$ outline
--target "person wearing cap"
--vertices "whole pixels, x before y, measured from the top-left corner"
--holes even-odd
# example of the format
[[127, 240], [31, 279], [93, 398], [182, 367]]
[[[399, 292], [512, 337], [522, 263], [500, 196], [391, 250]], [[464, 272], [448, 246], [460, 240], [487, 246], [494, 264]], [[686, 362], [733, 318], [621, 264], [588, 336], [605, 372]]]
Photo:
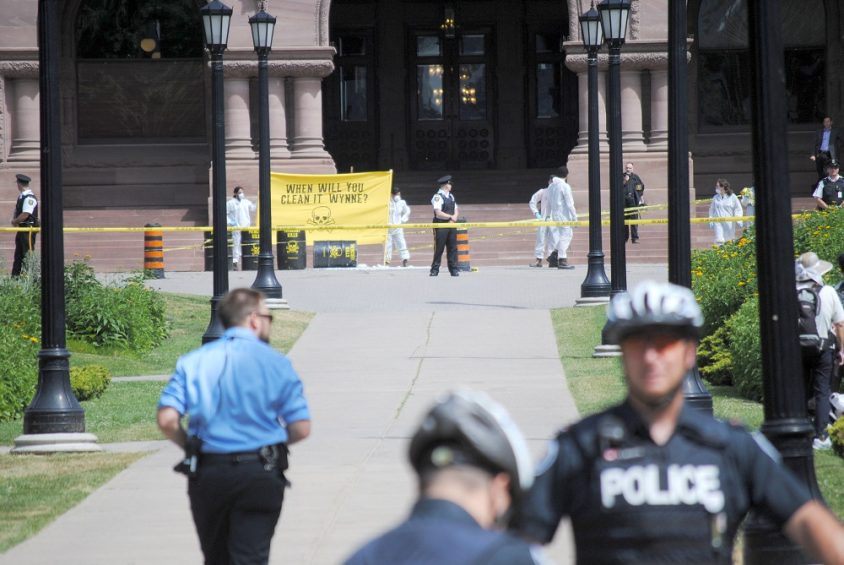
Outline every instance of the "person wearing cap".
[[839, 164], [837, 160], [830, 160], [827, 164], [827, 169], [828, 175], [819, 182], [813, 194], [817, 203], [818, 209], [823, 210], [828, 208], [832, 205], [840, 206], [844, 200], [844, 179], [839, 174]]
[[226, 294], [218, 303], [217, 312], [225, 330], [222, 336], [179, 358], [174, 372], [161, 394], [157, 412], [157, 423], [164, 436], [185, 450], [185, 459], [174, 470], [188, 475], [187, 488], [191, 511], [206, 564], [268, 564], [271, 542], [280, 514], [288, 481], [284, 475], [288, 465], [288, 446], [309, 437], [311, 419], [301, 380], [288, 359], [269, 346], [273, 317], [261, 292], [248, 288], [237, 288]]
[[578, 563], [732, 563], [733, 539], [749, 509], [757, 509], [781, 528], [789, 538], [826, 563], [844, 563], [844, 527], [781, 462], [775, 448], [760, 435], [752, 435], [737, 425], [726, 423], [685, 404], [683, 386], [686, 374], [694, 367], [703, 318], [691, 289], [667, 283], [643, 282], [627, 293], [616, 295], [608, 307], [607, 336], [620, 345], [627, 396], [623, 403], [588, 417], [559, 433], [549, 444], [546, 455], [538, 465], [533, 486], [518, 508], [515, 529], [527, 538], [546, 543], [552, 539], [563, 516], [569, 516], [573, 528]]
[[[457, 259], [457, 237], [455, 228], [434, 228], [434, 254], [429, 276], [438, 276], [442, 258], [443, 251], [446, 251], [448, 269], [452, 277], [460, 276]], [[455, 199], [451, 193], [453, 186], [452, 175], [446, 175], [437, 180], [439, 188], [431, 200], [434, 215], [432, 223], [455, 223], [458, 218], [459, 209]]]
[[[38, 213], [38, 201], [29, 186], [32, 178], [23, 174], [16, 174], [16, 181], [19, 194], [11, 221], [12, 227], [35, 227], [39, 226]], [[16, 278], [21, 274], [25, 257], [28, 253], [34, 249], [37, 233], [33, 231], [21, 231], [16, 233], [13, 265], [11, 276]]]
[[[625, 208], [644, 206], [645, 202], [643, 193], [646, 188], [641, 178], [635, 171], [633, 162], [627, 162], [623, 174], [623, 192], [625, 196]], [[632, 244], [638, 244], [639, 240], [639, 225], [635, 224], [631, 226], [625, 225], [625, 243], [632, 232]], [[630, 219], [641, 219], [641, 214], [637, 211], [624, 215]]]
[[256, 209], [256, 205], [251, 201], [246, 198], [245, 192], [242, 186], [236, 186], [233, 191], [233, 197], [227, 201], [226, 205], [227, 215], [227, 225], [231, 227], [238, 228], [231, 231], [232, 237], [232, 261], [234, 269], [237, 270], [239, 262], [241, 264], [242, 250], [242, 229], [251, 227], [252, 223], [252, 215]]
[[[844, 344], [844, 308], [834, 287], [823, 284], [823, 276], [833, 268], [831, 263], [820, 259], [815, 252], [805, 252], [795, 262], [796, 289], [814, 289], [818, 298], [817, 314], [815, 318], [818, 334], [823, 340], [823, 346], [818, 356], [803, 356], [803, 365], [807, 386], [811, 386], [811, 396], [814, 400], [815, 410], [814, 419], [815, 435], [812, 448], [820, 450], [831, 449], [831, 443], [826, 428], [830, 422], [829, 418], [831, 385], [836, 367], [836, 344]], [[838, 351], [837, 356], [838, 364], [844, 363], [844, 351]]]
[[504, 408], [484, 394], [476, 391], [462, 390], [447, 395], [431, 408], [416, 430], [409, 444], [409, 459], [419, 481], [419, 497], [405, 521], [366, 544], [345, 561], [346, 565], [472, 564], [497, 565], [531, 565], [541, 563], [541, 551], [520, 539], [496, 530], [507, 523], [512, 505], [530, 485], [533, 477], [533, 465], [524, 438]]
[[812, 153], [809, 158], [815, 163], [819, 180], [823, 178], [828, 161], [838, 159], [838, 145], [844, 142], [840, 129], [833, 127], [833, 122], [831, 117], [827, 116], [823, 120], [823, 125], [816, 133], [814, 141]]
[[[560, 166], [551, 177], [548, 187], [548, 216], [551, 221], [577, 221], [576, 213], [571, 188], [567, 183], [568, 170], [566, 166]], [[573, 229], [569, 226], [556, 226], [548, 228], [552, 249], [557, 252], [557, 269], [574, 269], [574, 266], [569, 264], [567, 260], [567, 251], [573, 236]]]
[[[405, 239], [403, 228], [389, 228], [385, 244], [385, 262], [388, 266], [392, 258], [392, 251], [394, 246], [398, 249], [401, 260], [402, 267], [407, 267], [410, 256]], [[395, 225], [407, 223], [409, 219], [411, 211], [405, 200], [401, 198], [401, 191], [399, 187], [394, 186], [391, 191], [392, 195], [389, 203], [388, 212], [388, 217], [389, 223]]]

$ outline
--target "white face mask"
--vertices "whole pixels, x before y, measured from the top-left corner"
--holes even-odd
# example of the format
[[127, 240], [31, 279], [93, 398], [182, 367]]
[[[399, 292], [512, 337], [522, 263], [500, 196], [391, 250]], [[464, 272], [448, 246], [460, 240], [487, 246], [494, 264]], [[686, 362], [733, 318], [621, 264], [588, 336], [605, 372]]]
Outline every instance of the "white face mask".
[[240, 200], [241, 200], [245, 198], [245, 194], [242, 192], [237, 194], [237, 199]]
[[723, 195], [724, 192], [722, 188], [718, 187], [716, 187], [715, 192], [719, 195]]
[[397, 202], [400, 200], [400, 195], [394, 195], [393, 198], [394, 201]]

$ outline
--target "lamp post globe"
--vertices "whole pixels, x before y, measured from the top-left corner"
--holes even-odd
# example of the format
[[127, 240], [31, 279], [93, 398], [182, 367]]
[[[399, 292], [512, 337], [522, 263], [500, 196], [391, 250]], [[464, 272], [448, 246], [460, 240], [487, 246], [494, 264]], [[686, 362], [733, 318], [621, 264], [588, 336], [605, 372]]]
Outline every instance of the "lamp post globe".
[[282, 288], [275, 275], [272, 249], [270, 175], [269, 89], [268, 74], [268, 55], [271, 50], [276, 19], [262, 8], [249, 19], [255, 52], [258, 56], [258, 77], [259, 171], [259, 203], [260, 247], [257, 274], [251, 288], [261, 291], [269, 299], [273, 301], [282, 299]]
[[201, 8], [200, 12], [203, 22], [205, 43], [210, 55], [211, 65], [212, 143], [212, 165], [213, 169], [212, 184], [213, 266], [213, 295], [211, 299], [211, 319], [202, 339], [203, 344], [222, 337], [224, 329], [217, 315], [217, 304], [228, 290], [226, 201], [225, 203], [226, 183], [224, 103], [223, 80], [223, 53], [226, 49], [232, 13], [232, 9], [218, 0], [214, 0]]
[[600, 178], [600, 159], [598, 143], [597, 59], [597, 53], [604, 40], [600, 18], [593, 1], [591, 8], [579, 17], [582, 42], [587, 51], [588, 103], [588, 188], [589, 210], [589, 245], [587, 274], [581, 286], [581, 298], [604, 298], [609, 296], [611, 287], [604, 268], [604, 254], [602, 248]]

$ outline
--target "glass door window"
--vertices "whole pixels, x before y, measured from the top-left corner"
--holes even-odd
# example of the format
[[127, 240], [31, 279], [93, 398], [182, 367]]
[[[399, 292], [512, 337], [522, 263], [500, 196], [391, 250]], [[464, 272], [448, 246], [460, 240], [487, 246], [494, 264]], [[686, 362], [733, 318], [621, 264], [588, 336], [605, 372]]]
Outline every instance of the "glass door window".
[[493, 135], [491, 112], [489, 65], [489, 31], [461, 33], [457, 31], [452, 38], [447, 38], [437, 32], [417, 32], [412, 36], [415, 73], [411, 135], [411, 157], [414, 168], [446, 168], [453, 170], [464, 168], [486, 168], [494, 166]]

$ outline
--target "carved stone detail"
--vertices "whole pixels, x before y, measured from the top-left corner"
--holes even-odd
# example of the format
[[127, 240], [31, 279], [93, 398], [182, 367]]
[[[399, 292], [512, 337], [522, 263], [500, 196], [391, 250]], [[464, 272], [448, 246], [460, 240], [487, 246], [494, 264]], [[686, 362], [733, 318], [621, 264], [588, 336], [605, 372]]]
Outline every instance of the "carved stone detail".
[[0, 75], [11, 78], [38, 78], [38, 60], [31, 61], [27, 60], [25, 61], [0, 61]]
[[[335, 68], [331, 60], [270, 60], [268, 64], [268, 72], [270, 77], [310, 77], [323, 78], [331, 74]], [[250, 78], [257, 77], [257, 60], [251, 61], [238, 60], [234, 61], [224, 61], [224, 76], [234, 78]]]
[[[668, 61], [668, 55], [665, 44], [642, 44], [628, 43], [621, 49], [621, 68], [625, 70], [656, 70], [667, 69]], [[568, 69], [574, 72], [584, 72], [587, 68], [587, 57], [586, 52], [567, 55], [565, 63]], [[605, 71], [608, 67], [608, 55], [605, 51], [598, 54], [598, 68]], [[571, 42], [567, 42], [566, 47], [574, 47]], [[691, 54], [687, 51], [687, 61], [691, 59]], [[649, 50], [640, 50], [646, 45]]]

